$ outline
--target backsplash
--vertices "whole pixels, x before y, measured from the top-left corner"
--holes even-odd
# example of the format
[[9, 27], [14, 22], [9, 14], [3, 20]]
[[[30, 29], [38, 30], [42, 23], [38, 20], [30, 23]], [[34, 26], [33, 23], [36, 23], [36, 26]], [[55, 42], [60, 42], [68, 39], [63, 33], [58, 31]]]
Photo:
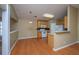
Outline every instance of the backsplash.
[[55, 30], [56, 31], [63, 31], [64, 29], [63, 30], [63, 25], [56, 25]]
[[51, 23], [50, 26], [51, 33], [54, 33], [56, 31], [63, 31], [64, 29], [63, 30], [63, 25], [56, 25], [56, 23]]

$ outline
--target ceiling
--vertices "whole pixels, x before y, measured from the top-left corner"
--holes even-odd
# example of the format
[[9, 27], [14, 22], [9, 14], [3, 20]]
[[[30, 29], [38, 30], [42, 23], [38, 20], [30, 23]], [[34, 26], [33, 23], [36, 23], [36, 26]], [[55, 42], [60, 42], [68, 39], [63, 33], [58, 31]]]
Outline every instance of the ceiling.
[[33, 19], [34, 17], [35, 16], [36, 16], [40, 19], [45, 19], [43, 16], [43, 14], [47, 13], [52, 14], [55, 16], [54, 19], [61, 18], [65, 16], [67, 12], [67, 6], [69, 5], [61, 4], [14, 4], [13, 6], [15, 9], [17, 15], [19, 19]]

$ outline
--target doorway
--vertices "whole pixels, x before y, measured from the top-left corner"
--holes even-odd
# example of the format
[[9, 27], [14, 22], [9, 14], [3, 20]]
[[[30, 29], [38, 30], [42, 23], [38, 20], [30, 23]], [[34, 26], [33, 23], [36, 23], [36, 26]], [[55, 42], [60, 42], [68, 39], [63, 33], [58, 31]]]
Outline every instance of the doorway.
[[47, 20], [37, 20], [37, 36], [38, 40], [41, 40], [47, 42], [47, 40], [49, 29], [49, 21]]

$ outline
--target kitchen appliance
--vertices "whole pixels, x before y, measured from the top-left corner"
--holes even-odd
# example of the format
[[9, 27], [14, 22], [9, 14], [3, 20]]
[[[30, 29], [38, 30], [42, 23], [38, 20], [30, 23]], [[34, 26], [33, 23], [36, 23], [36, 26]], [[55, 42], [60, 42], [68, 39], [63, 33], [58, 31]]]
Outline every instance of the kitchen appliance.
[[47, 31], [44, 29], [40, 29], [41, 34], [42, 32], [42, 37], [46, 37], [47, 35]]

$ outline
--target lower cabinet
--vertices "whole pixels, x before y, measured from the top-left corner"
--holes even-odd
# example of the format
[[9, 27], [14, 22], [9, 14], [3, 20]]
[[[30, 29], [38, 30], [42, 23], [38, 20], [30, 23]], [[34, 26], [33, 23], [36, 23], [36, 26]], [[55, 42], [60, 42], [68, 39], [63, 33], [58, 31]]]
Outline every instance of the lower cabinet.
[[54, 45], [54, 35], [48, 34], [48, 44], [52, 49]]
[[37, 32], [37, 38], [38, 40], [42, 40], [42, 33], [41, 32]]

